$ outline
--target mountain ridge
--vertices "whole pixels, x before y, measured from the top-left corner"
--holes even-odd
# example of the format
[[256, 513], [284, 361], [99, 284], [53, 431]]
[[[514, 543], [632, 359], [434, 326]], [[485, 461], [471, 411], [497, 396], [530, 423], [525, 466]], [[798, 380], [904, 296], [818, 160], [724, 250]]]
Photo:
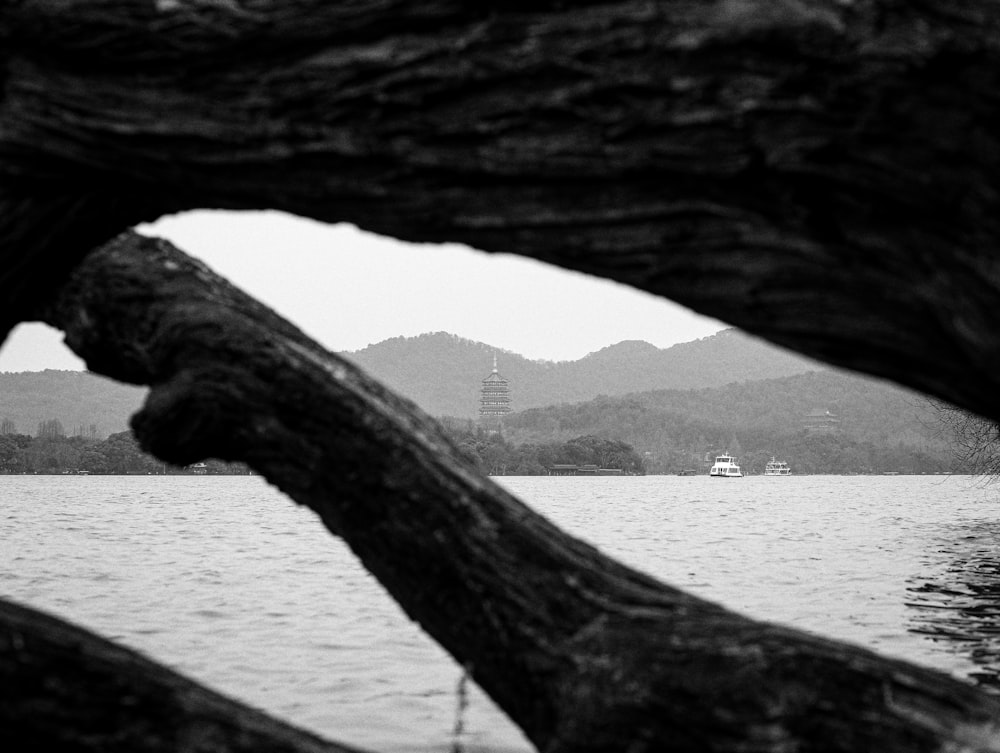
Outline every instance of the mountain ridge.
[[[343, 355], [383, 383], [412, 400], [430, 415], [471, 418], [477, 415], [480, 383], [491, 371], [494, 353], [499, 357], [499, 372], [509, 380], [515, 410], [586, 401], [601, 395], [621, 395], [658, 389], [694, 389], [764, 378], [775, 378], [824, 368], [820, 365], [734, 330], [725, 330], [710, 336], [661, 349], [642, 340], [628, 340], [606, 346], [574, 361], [531, 360], [514, 352], [443, 332], [392, 338]], [[9, 419], [20, 433], [34, 434], [40, 422], [58, 419], [69, 434], [95, 423], [100, 437], [128, 429], [128, 417], [142, 405], [147, 388], [118, 383], [87, 372], [47, 370], [38, 372], [0, 372], [0, 420]]]
[[445, 333], [427, 333], [414, 337], [393, 338], [343, 355], [433, 415], [466, 418], [477, 415], [480, 381], [490, 373], [494, 352], [499, 356], [499, 373], [510, 381], [512, 404], [515, 410], [588, 400], [599, 395], [621, 395], [658, 389], [693, 389], [777, 377], [826, 369], [816, 362], [730, 328], [710, 336], [660, 349], [644, 341], [626, 340], [595, 351], [575, 361], [535, 361], [506, 350]]

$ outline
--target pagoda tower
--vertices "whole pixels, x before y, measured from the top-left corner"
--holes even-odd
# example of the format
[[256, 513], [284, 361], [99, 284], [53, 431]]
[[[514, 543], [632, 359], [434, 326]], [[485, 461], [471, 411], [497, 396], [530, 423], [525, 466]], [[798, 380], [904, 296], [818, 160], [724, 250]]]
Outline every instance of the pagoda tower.
[[502, 432], [503, 418], [511, 412], [510, 402], [509, 383], [498, 373], [496, 354], [493, 355], [493, 370], [482, 382], [480, 392], [479, 423], [489, 434]]

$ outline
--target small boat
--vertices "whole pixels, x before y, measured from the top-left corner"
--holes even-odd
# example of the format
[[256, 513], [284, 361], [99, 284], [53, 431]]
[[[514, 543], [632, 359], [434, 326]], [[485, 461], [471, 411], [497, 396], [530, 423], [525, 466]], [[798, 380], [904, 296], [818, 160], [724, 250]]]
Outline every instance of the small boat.
[[712, 477], [742, 477], [742, 472], [734, 457], [724, 454], [716, 457], [715, 462], [711, 468], [709, 475]]
[[764, 476], [784, 476], [791, 475], [791, 470], [787, 463], [782, 461], [777, 461], [773, 456], [771, 460], [765, 465]]

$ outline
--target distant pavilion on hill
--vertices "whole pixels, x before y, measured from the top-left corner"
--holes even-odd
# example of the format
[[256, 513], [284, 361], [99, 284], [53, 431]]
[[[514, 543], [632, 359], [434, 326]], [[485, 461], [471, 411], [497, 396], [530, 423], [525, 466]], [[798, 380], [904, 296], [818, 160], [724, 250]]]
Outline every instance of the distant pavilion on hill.
[[841, 427], [839, 418], [830, 411], [816, 408], [812, 410], [803, 417], [802, 422], [803, 427], [808, 434], [834, 434], [839, 433]]
[[492, 371], [486, 378], [482, 380], [480, 392], [479, 423], [489, 434], [502, 433], [504, 417], [511, 412], [509, 382], [500, 375], [498, 371], [496, 355], [494, 354]]

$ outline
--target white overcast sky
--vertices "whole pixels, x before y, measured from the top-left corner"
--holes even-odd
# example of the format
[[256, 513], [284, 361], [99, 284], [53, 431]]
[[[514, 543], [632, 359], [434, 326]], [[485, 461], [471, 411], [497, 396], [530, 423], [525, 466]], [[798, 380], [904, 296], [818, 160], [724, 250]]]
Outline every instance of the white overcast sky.
[[[330, 350], [351, 351], [393, 337], [445, 331], [535, 359], [572, 360], [621, 340], [644, 340], [662, 348], [713, 334], [726, 326], [672, 303], [619, 284], [582, 275], [512, 255], [487, 254], [456, 245], [412, 245], [366, 233], [347, 225], [330, 226], [274, 212], [195, 212], [162, 219], [139, 230], [165, 237], [283, 315]], [[0, 352], [0, 372], [83, 368], [83, 364], [61, 343], [61, 334], [37, 323], [16, 328]]]

